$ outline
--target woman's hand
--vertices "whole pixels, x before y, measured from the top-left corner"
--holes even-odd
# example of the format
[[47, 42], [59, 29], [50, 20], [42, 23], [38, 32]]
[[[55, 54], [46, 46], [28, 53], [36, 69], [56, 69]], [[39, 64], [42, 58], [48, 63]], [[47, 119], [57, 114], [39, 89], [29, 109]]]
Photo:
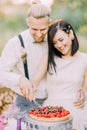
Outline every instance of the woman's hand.
[[19, 86], [22, 93], [25, 98], [31, 101], [34, 100], [35, 96], [34, 97], [34, 93], [36, 90], [35, 85], [33, 85], [33, 83], [25, 77], [21, 77], [19, 80]]
[[85, 100], [86, 100], [85, 94], [83, 89], [80, 89], [77, 93], [77, 98], [75, 102], [74, 101], [74, 106], [78, 108], [83, 108], [85, 104]]

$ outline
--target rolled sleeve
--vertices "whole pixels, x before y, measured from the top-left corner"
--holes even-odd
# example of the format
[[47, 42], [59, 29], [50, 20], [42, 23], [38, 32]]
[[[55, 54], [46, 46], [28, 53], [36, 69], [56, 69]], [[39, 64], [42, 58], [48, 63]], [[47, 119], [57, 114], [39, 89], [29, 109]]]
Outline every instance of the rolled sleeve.
[[[22, 75], [22, 72], [17, 71], [19, 70], [19, 69], [17, 65], [19, 60], [20, 46], [19, 47], [17, 46], [21, 44], [18, 43], [17, 45], [17, 37], [15, 37], [8, 42], [3, 50], [0, 60], [0, 85], [5, 85], [5, 86], [14, 90], [14, 88], [16, 92], [16, 89], [18, 93], [19, 93], [17, 89], [19, 88], [18, 85], [19, 87], [18, 83], [19, 85], [19, 79]], [[18, 47], [18, 51], [17, 49]]]

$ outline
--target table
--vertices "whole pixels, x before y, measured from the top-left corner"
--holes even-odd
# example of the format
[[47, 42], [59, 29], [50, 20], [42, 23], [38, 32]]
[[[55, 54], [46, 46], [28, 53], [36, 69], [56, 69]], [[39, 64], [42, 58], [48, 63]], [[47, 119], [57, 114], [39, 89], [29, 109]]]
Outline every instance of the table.
[[28, 124], [27, 126], [27, 130], [72, 130], [72, 122], [73, 120], [71, 116], [70, 116], [68, 120], [63, 121], [59, 122], [55, 121], [57, 122], [47, 122], [39, 121], [35, 120], [28, 116], [27, 115], [26, 119], [25, 119]]

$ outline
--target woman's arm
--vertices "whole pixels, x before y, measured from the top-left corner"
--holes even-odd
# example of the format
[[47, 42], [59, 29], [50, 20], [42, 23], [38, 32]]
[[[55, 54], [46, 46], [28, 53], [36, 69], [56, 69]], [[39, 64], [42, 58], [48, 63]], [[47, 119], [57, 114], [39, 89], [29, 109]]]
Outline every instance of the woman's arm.
[[78, 101], [74, 102], [74, 106], [78, 107], [76, 108], [80, 108], [84, 107], [85, 103], [86, 100], [87, 102], [87, 70], [86, 68], [84, 75], [83, 82], [82, 83], [82, 87], [77, 93], [77, 100]]
[[82, 88], [85, 94], [86, 98], [87, 101], [87, 68], [86, 68], [84, 76], [84, 79], [82, 84]]

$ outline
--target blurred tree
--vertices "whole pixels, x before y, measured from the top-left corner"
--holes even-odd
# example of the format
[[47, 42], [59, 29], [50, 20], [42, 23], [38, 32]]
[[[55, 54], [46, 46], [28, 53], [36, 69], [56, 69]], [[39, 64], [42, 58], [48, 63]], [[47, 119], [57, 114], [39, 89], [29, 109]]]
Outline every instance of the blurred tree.
[[82, 1], [78, 0], [58, 0], [60, 1], [55, 0], [55, 2], [52, 8], [53, 11], [51, 15], [53, 20], [59, 18], [63, 18], [67, 20], [71, 23], [75, 30], [77, 32], [82, 35], [86, 35], [87, 37], [87, 0], [80, 0]]

